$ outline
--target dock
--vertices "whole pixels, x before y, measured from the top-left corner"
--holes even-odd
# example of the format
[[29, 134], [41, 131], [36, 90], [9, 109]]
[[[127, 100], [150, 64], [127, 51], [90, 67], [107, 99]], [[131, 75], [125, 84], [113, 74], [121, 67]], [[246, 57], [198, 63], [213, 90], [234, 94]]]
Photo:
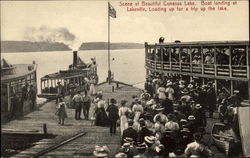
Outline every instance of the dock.
[[[49, 139], [45, 138], [33, 143], [31, 147], [24, 150], [12, 156], [16, 158], [31, 157], [94, 157], [93, 152], [96, 145], [102, 146], [107, 145], [111, 152], [109, 157], [113, 157], [118, 151], [120, 147], [120, 134], [119, 129], [116, 135], [110, 137], [109, 128], [107, 127], [103, 127], [95, 126], [93, 121], [89, 120], [75, 120], [74, 115], [76, 110], [72, 109], [67, 109], [68, 118], [65, 119], [65, 125], [62, 126], [58, 124], [57, 116], [55, 114], [56, 110], [56, 106], [55, 99], [45, 104], [37, 110], [26, 115], [20, 119], [11, 121], [0, 126], [7, 131], [27, 131], [35, 132], [39, 134], [44, 134], [44, 126], [46, 126], [46, 132], [51, 135], [53, 135], [56, 137]], [[119, 83], [119, 87], [114, 83], [110, 85], [106, 83], [103, 83], [98, 86], [98, 91], [102, 91], [103, 95], [103, 99], [107, 101], [108, 99], [115, 98], [119, 104], [122, 99], [128, 100], [128, 105], [130, 105], [132, 100], [133, 100], [132, 96], [141, 94], [141, 90], [132, 86], [125, 84]], [[92, 103], [90, 110], [90, 118], [93, 114], [93, 110], [94, 106]]]

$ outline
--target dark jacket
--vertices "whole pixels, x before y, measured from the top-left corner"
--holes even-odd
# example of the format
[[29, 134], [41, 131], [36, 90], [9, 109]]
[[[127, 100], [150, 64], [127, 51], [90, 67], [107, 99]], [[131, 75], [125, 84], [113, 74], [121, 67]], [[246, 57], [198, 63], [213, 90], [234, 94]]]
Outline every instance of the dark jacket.
[[140, 131], [138, 133], [138, 138], [137, 142], [141, 143], [145, 142], [144, 141], [145, 136], [151, 136], [152, 134], [152, 132], [148, 129], [146, 127], [142, 127]]
[[118, 107], [116, 105], [113, 104], [109, 105], [109, 106], [106, 111], [109, 113], [108, 116], [109, 120], [113, 121], [117, 121], [119, 117], [118, 112]]
[[123, 131], [122, 141], [127, 137], [132, 138], [136, 143], [137, 139], [137, 131], [131, 127], [129, 127]]

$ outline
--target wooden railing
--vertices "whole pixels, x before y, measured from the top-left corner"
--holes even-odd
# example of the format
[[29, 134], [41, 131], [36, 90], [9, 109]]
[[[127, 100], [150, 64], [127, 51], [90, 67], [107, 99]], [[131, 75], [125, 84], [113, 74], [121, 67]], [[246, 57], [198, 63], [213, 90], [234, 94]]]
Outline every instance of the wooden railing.
[[157, 61], [146, 59], [146, 67], [151, 69], [160, 71], [177, 72], [190, 73], [204, 75], [208, 75], [220, 77], [226, 77], [233, 78], [231, 77], [238, 78], [242, 78], [249, 79], [248, 77], [249, 73], [248, 75], [249, 66], [245, 65], [230, 65], [210, 64], [198, 64], [182, 62], [173, 62]]

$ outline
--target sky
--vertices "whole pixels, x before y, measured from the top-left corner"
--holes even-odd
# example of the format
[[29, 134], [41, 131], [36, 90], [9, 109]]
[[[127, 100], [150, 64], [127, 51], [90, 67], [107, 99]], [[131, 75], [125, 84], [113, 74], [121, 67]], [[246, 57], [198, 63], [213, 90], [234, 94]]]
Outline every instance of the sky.
[[[169, 42], [176, 40], [187, 41], [211, 41], [234, 40], [249, 40], [249, 1], [238, 1], [236, 6], [230, 6], [228, 11], [184, 12], [128, 12], [126, 7], [119, 6], [121, 1], [109, 1], [117, 12], [117, 18], [110, 18], [110, 42], [132, 42], [143, 43], [145, 42], [154, 43], [158, 42], [159, 37], [165, 37], [166, 41]], [[78, 38], [81, 42], [104, 42], [108, 40], [108, 14], [107, 1], [1, 1], [1, 40], [25, 40], [25, 31], [28, 28], [38, 28], [42, 26], [53, 28], [65, 27]], [[122, 1], [123, 2], [132, 2], [130, 1]]]

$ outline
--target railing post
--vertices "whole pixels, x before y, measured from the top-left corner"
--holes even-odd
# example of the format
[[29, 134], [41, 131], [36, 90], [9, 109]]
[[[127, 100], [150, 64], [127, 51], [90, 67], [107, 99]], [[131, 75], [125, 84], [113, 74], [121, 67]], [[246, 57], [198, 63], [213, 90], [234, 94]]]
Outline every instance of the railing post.
[[191, 46], [189, 47], [190, 53], [190, 73], [193, 73], [192, 62], [192, 50]]
[[155, 42], [154, 51], [154, 58], [155, 68], [155, 72], [157, 68], [156, 57], [156, 44]]
[[170, 72], [172, 72], [172, 52], [171, 47], [168, 48], [170, 49], [169, 56], [169, 63], [170, 65], [169, 64], [170, 68]]
[[201, 59], [202, 71], [202, 75], [204, 75], [204, 57], [203, 50], [203, 46], [201, 46]]
[[163, 54], [164, 48], [163, 50], [162, 45], [160, 49], [161, 53], [161, 68], [163, 71]]
[[[250, 62], [249, 59], [250, 61], [249, 47], [250, 46], [246, 45], [246, 59], [247, 73], [247, 79], [250, 80]], [[250, 92], [249, 91], [249, 93], [250, 93]]]
[[147, 66], [148, 62], [147, 64], [148, 59], [147, 61], [148, 57], [148, 43], [146, 42], [144, 43], [145, 49], [145, 66]]
[[232, 78], [232, 48], [233, 47], [229, 46], [229, 77]]
[[217, 78], [217, 58], [216, 45], [214, 48], [215, 52], [214, 50], [214, 74]]
[[182, 53], [180, 46], [179, 48], [179, 72], [182, 72], [182, 68], [181, 57], [181, 51]]
[[250, 69], [250, 56], [249, 49], [249, 45], [246, 45], [246, 62], [247, 70], [247, 74], [248, 84], [247, 82], [248, 86], [248, 99], [250, 99], [250, 71], [249, 73]]

